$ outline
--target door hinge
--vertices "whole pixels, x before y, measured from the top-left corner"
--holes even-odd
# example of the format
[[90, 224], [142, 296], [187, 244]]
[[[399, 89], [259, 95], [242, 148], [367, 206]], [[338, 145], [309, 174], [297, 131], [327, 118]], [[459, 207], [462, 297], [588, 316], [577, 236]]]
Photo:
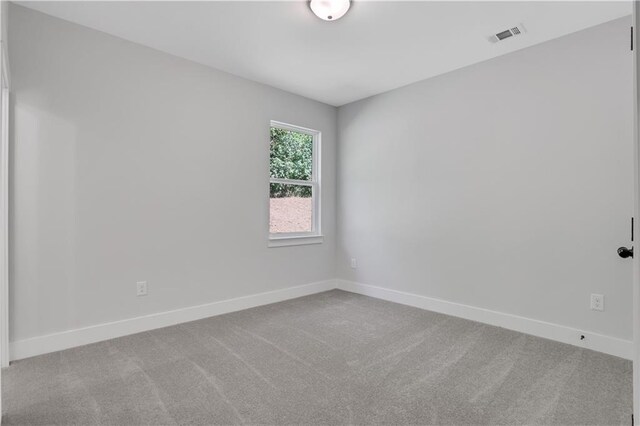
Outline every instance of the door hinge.
[[634, 239], [634, 217], [632, 217], [631, 220], [631, 240], [633, 243]]

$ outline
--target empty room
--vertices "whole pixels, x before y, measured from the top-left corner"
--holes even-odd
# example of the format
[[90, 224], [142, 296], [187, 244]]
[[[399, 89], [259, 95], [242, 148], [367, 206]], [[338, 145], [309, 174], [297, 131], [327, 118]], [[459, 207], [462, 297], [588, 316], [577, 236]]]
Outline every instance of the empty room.
[[640, 260], [634, 254], [640, 210], [640, 190], [636, 5], [635, 1], [14, 1], [0, 0], [0, 366], [2, 425], [631, 425], [640, 422], [640, 375], [633, 367], [640, 359]]

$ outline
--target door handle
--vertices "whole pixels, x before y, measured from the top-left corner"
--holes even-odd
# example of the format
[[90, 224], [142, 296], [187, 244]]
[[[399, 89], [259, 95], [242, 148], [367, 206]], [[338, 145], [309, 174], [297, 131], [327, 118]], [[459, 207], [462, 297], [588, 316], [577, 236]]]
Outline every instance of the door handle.
[[633, 247], [632, 247], [629, 249], [625, 247], [621, 247], [617, 249], [617, 251], [618, 255], [622, 258], [626, 258], [630, 257], [633, 258]]

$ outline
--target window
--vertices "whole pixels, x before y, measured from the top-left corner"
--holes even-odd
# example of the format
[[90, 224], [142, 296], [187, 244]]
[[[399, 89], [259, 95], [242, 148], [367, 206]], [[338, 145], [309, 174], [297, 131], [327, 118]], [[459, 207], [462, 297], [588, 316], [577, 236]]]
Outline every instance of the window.
[[271, 247], [290, 245], [322, 243], [322, 238], [320, 231], [320, 132], [279, 122], [272, 121], [270, 131], [270, 190], [269, 231]]

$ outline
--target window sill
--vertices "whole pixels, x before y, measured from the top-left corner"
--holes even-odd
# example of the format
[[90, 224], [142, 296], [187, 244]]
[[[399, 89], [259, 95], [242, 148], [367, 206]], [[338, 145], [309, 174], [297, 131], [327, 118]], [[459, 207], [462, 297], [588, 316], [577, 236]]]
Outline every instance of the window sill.
[[302, 245], [319, 244], [323, 243], [324, 239], [323, 235], [313, 235], [311, 236], [297, 236], [275, 237], [271, 237], [269, 240], [268, 247], [276, 247], [293, 246]]

